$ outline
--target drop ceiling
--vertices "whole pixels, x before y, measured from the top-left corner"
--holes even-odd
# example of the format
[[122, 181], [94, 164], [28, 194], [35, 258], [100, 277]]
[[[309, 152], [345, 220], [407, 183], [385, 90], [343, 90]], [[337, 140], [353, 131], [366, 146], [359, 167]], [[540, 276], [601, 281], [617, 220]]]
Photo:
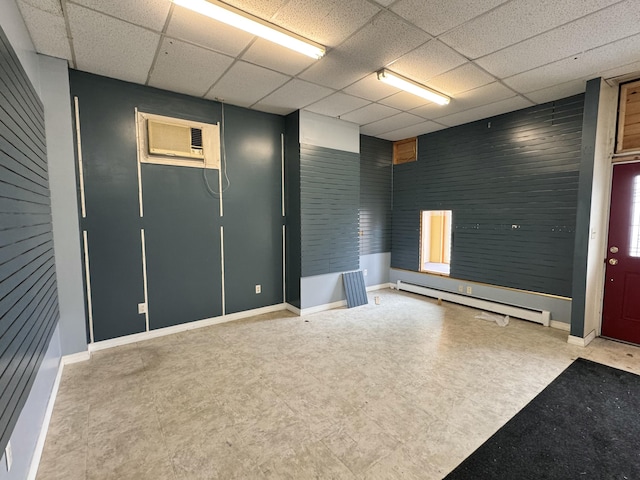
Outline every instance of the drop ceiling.
[[[640, 4], [635, 0], [226, 0], [228, 4], [326, 46], [327, 55], [316, 61], [175, 5], [169, 0], [16, 0], [38, 52], [67, 60], [71, 68], [277, 114], [285, 114], [302, 109], [360, 124], [362, 133], [396, 141], [583, 92], [586, 80], [596, 77], [613, 78], [640, 72]], [[439, 106], [386, 85], [376, 80], [375, 72], [384, 67], [453, 97], [449, 106]]]

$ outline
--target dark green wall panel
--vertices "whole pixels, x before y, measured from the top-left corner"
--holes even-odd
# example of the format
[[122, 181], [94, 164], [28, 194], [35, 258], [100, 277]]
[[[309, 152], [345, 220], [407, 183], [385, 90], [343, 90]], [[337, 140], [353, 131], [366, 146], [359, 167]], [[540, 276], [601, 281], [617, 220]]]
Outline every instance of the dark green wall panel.
[[0, 28], [0, 452], [5, 448], [29, 394], [59, 317], [53, 246], [43, 107], [4, 32]]
[[[281, 136], [284, 131], [284, 118], [230, 106], [225, 106], [225, 140], [230, 184], [223, 194], [224, 199], [226, 312], [231, 313], [283, 302], [282, 253], [282, 227], [284, 220], [282, 213], [282, 145]], [[262, 293], [255, 294], [255, 284], [261, 285]]]
[[301, 228], [300, 189], [300, 146], [299, 142], [300, 126], [300, 113], [296, 111], [285, 118], [285, 196], [286, 230], [286, 302], [301, 309], [301, 285], [300, 281], [302, 273]]
[[360, 254], [364, 255], [391, 252], [391, 216], [392, 194], [392, 165], [393, 143], [383, 139], [361, 135], [360, 140], [360, 208], [359, 212], [360, 230]]
[[581, 142], [583, 94], [565, 99], [421, 136], [418, 141], [418, 161], [394, 166], [393, 203], [392, 267], [419, 271], [420, 210], [453, 210], [453, 247], [451, 277], [532, 291], [567, 296], [571, 296], [571, 283]]
[[[72, 94], [79, 97], [87, 206], [87, 218], [81, 223], [88, 232], [94, 323], [97, 341], [143, 331], [146, 317], [137, 314], [137, 304], [144, 301], [140, 231], [144, 228], [146, 240], [149, 324], [154, 329], [222, 315], [222, 293], [220, 227], [224, 226], [226, 313], [236, 312], [282, 302], [281, 140], [284, 118], [230, 106], [225, 106], [225, 125], [226, 167], [230, 185], [224, 180], [224, 217], [220, 217], [218, 194], [218, 170], [205, 170], [212, 192], [208, 192], [202, 169], [145, 164], [141, 166], [144, 218], [139, 217], [134, 108], [149, 113], [209, 123], [222, 122], [222, 106], [218, 103], [75, 71], [70, 71]], [[263, 294], [254, 294], [254, 284], [263, 285]]]
[[359, 269], [359, 255], [358, 216], [360, 193], [360, 154], [302, 144], [300, 148], [300, 181], [302, 277]]

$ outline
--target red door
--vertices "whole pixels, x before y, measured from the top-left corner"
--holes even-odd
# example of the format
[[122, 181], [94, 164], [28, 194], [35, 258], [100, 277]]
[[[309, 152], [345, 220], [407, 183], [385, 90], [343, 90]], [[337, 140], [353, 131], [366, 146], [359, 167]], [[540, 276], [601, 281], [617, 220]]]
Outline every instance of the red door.
[[631, 343], [640, 344], [640, 163], [614, 165], [608, 243], [607, 247], [605, 288], [603, 312], [602, 335]]

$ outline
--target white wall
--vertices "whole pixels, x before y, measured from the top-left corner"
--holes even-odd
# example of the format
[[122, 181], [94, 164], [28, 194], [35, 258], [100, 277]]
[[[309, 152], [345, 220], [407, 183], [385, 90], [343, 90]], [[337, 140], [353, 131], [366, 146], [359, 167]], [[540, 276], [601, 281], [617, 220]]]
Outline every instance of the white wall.
[[599, 336], [601, 329], [602, 309], [605, 265], [602, 259], [606, 256], [612, 168], [611, 161], [614, 149], [618, 98], [618, 88], [609, 85], [601, 79], [596, 132], [596, 137], [590, 220], [590, 235], [587, 258], [586, 291], [585, 313], [583, 338], [587, 337], [594, 330]]
[[53, 234], [60, 320], [62, 355], [68, 355], [87, 350], [86, 323], [82, 270], [78, 204], [76, 192], [76, 172], [73, 139], [72, 115], [67, 61], [46, 56], [39, 55], [40, 72], [43, 79], [41, 96], [45, 109], [45, 123], [53, 224]]
[[[4, 458], [0, 464], [0, 480], [23, 480], [28, 478], [28, 474], [49, 401], [55, 381], [61, 356], [59, 329], [57, 327], [49, 343], [47, 352], [38, 372], [29, 396], [11, 436], [11, 442], [13, 449], [13, 465], [11, 471], [7, 472]], [[0, 26], [8, 37], [30, 79], [39, 95], [42, 82], [39, 72], [39, 60], [20, 13], [14, 0], [0, 0]]]
[[299, 143], [355, 153], [360, 153], [360, 138], [359, 125], [334, 118], [306, 111], [300, 111], [300, 134]]

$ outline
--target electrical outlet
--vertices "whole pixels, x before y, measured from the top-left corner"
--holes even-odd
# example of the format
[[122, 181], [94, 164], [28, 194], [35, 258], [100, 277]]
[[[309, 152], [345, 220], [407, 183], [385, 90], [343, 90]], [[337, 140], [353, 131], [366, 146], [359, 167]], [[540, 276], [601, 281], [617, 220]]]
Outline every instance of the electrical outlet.
[[9, 441], [5, 449], [5, 454], [7, 473], [11, 470], [13, 460], [11, 442]]
[[458, 287], [458, 291], [461, 293], [465, 292], [464, 291], [464, 287], [461, 283]]
[[368, 275], [368, 271], [369, 270], [365, 269], [363, 271], [363, 276], [367, 276]]
[[256, 294], [260, 294], [261, 292], [261, 285], [257, 284], [256, 286], [255, 284], [255, 292]]
[[144, 303], [139, 303], [138, 306], [138, 314], [142, 314], [146, 313], [147, 309], [146, 304]]
[[466, 289], [466, 293], [468, 294], [472, 294], [472, 288], [471, 286], [467, 286]]

